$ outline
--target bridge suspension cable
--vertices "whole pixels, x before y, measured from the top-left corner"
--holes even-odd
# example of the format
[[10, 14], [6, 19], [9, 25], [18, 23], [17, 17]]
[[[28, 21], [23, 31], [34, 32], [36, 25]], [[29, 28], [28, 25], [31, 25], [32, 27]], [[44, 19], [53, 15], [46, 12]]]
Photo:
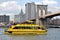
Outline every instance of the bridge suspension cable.
[[60, 10], [59, 8], [55, 7], [49, 7], [51, 6], [48, 7], [49, 9]]

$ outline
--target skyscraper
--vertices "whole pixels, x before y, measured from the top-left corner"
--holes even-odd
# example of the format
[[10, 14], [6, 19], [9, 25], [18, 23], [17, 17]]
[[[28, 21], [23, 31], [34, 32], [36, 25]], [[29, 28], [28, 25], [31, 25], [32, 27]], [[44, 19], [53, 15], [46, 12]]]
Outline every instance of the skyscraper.
[[34, 2], [30, 3], [25, 4], [25, 7], [26, 19], [27, 20], [35, 19], [36, 17], [36, 6]]
[[24, 19], [25, 15], [22, 9], [21, 10], [21, 11], [19, 15], [20, 15], [20, 23], [21, 23], [25, 21], [25, 17]]
[[21, 12], [19, 14], [14, 16], [14, 22], [17, 23], [21, 23], [25, 21], [25, 16], [23, 11], [22, 10], [21, 8]]
[[20, 15], [14, 15], [14, 23], [20, 23]]
[[0, 23], [9, 23], [10, 22], [10, 18], [9, 20], [10, 17], [7, 15], [0, 15]]

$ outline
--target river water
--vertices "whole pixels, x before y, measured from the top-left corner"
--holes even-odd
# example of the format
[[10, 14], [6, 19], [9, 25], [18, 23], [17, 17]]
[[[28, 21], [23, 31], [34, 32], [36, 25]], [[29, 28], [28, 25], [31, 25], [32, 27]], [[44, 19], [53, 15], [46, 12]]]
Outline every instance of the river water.
[[47, 29], [48, 31], [47, 30], [47, 35], [8, 35], [4, 34], [4, 32], [5, 28], [0, 28], [0, 40], [60, 40], [60, 28], [51, 28]]

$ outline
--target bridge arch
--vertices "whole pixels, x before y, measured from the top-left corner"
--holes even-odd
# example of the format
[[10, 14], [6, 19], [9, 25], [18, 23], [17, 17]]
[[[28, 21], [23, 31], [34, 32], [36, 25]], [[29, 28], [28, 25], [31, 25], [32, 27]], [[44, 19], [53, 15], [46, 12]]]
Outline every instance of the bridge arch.
[[42, 27], [42, 22], [43, 21], [39, 20], [39, 10], [40, 12], [40, 17], [46, 15], [47, 13], [47, 5], [37, 5], [37, 9], [36, 16], [36, 23], [37, 25], [41, 25]]
[[[60, 13], [50, 14], [50, 15], [46, 15], [46, 16], [42, 17], [42, 19], [44, 19], [44, 22], [46, 22], [46, 24], [45, 25], [47, 25], [50, 24], [51, 20], [53, 17], [58, 16], [60, 15]], [[45, 21], [46, 20], [46, 21]], [[43, 22], [43, 21], [42, 21]]]

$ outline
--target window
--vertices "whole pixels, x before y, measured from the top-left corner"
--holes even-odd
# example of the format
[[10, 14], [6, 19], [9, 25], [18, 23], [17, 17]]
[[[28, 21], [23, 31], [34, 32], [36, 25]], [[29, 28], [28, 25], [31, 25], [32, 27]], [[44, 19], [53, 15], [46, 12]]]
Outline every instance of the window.
[[15, 27], [12, 29], [33, 29], [30, 27]]
[[32, 29], [40, 29], [40, 27], [35, 27]]
[[40, 27], [15, 27], [12, 29], [40, 29]]
[[40, 29], [40, 27], [37, 28]]
[[18, 27], [14, 27], [13, 29], [18, 29]]

